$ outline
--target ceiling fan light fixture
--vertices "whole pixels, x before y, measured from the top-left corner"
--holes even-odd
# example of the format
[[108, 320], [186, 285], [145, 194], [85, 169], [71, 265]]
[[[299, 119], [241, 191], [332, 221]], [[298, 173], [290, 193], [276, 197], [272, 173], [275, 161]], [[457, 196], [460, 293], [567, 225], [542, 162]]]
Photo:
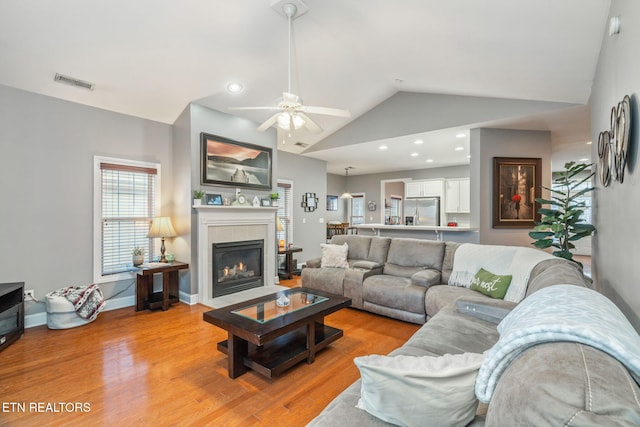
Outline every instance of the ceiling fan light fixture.
[[284, 130], [290, 130], [292, 121], [293, 123], [293, 127], [295, 130], [299, 129], [304, 126], [305, 122], [303, 118], [295, 114], [284, 112], [279, 115], [277, 121], [278, 127]]

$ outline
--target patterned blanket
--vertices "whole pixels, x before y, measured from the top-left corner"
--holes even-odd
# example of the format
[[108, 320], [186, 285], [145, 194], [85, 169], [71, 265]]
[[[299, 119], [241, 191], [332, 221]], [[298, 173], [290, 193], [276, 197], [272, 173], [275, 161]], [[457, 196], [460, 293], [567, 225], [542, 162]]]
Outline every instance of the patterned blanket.
[[488, 403], [502, 374], [513, 360], [529, 348], [537, 344], [560, 341], [581, 343], [601, 350], [621, 362], [638, 382], [640, 378], [640, 337], [621, 311], [605, 296], [591, 289], [573, 285], [554, 285], [540, 290], [528, 297], [507, 315], [498, 326], [499, 340], [488, 353], [479, 371], [475, 385], [476, 395], [481, 402]]
[[93, 321], [103, 309], [106, 303], [101, 290], [96, 283], [91, 285], [82, 287], [78, 286], [73, 286], [60, 289], [51, 293], [52, 296], [59, 296], [64, 297], [73, 304], [76, 312], [79, 316], [90, 321]]

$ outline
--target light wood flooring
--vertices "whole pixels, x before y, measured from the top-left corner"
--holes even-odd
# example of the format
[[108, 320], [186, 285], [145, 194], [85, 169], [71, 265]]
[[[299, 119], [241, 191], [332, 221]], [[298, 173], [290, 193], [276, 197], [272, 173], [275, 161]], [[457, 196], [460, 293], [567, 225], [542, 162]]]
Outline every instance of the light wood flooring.
[[[227, 338], [225, 331], [203, 321], [202, 313], [211, 309], [200, 304], [192, 306], [180, 302], [167, 311], [149, 311], [135, 312], [133, 307], [101, 313], [97, 320], [89, 325], [67, 330], [50, 330], [43, 326], [27, 329], [23, 337], [0, 353], [0, 425], [18, 426], [129, 425], [143, 426], [194, 425], [235, 426], [303, 426], [316, 416], [333, 398], [360, 376], [352, 358], [362, 355], [387, 353], [403, 344], [420, 326], [378, 316], [353, 309], [343, 309], [327, 317], [326, 323], [344, 330], [344, 336], [319, 354], [313, 364], [300, 364], [271, 381], [251, 371], [234, 380], [227, 377], [227, 357], [216, 350], [216, 343]], [[299, 285], [299, 278], [283, 283], [289, 287]]]

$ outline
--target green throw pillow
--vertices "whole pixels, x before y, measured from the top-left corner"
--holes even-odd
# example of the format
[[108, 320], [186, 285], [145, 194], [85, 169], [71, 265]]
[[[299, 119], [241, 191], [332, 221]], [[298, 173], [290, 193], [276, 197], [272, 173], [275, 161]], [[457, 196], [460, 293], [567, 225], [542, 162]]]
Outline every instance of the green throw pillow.
[[496, 299], [503, 299], [512, 280], [512, 275], [496, 275], [481, 268], [476, 274], [474, 278], [472, 279], [470, 289], [474, 290]]

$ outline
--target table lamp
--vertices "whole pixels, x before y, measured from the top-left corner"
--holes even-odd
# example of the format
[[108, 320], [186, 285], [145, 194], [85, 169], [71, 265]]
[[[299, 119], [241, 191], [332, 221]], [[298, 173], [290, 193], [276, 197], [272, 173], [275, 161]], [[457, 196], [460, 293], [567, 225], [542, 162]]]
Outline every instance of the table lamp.
[[173, 237], [177, 235], [169, 217], [155, 217], [152, 222], [152, 224], [147, 237], [152, 238], [161, 238], [161, 257], [160, 262], [166, 263], [167, 261], [165, 255], [165, 237]]

